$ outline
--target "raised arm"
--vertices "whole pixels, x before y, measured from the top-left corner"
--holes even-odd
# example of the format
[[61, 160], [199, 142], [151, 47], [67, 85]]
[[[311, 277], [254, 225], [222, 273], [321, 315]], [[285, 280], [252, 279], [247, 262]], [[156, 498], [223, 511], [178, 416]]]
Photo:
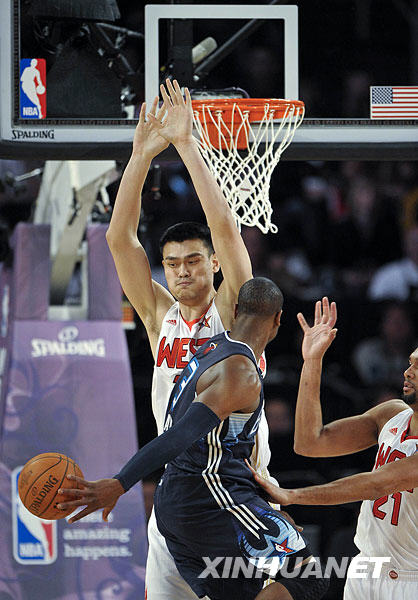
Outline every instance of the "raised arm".
[[161, 85], [161, 93], [164, 100], [164, 104], [168, 107], [167, 116], [163, 123], [155, 123], [159, 130], [160, 135], [175, 146], [189, 173], [209, 226], [215, 251], [221, 265], [224, 281], [219, 290], [217, 301], [218, 309], [224, 302], [229, 313], [231, 303], [235, 303], [240, 288], [243, 283], [252, 277], [252, 271], [250, 259], [244, 243], [235, 223], [232, 213], [224, 197], [220, 188], [201, 155], [196, 141], [192, 134], [193, 117], [190, 93], [186, 87], [184, 99], [177, 81], [171, 82], [167, 80], [167, 90]]
[[337, 319], [337, 312], [335, 302], [329, 304], [328, 298], [324, 297], [321, 301], [316, 302], [315, 311], [314, 325], [309, 327], [303, 315], [299, 313], [297, 318], [304, 333], [302, 352], [304, 361], [301, 374], [296, 408], [295, 423], [294, 449], [296, 453], [312, 457], [335, 456], [347, 454], [367, 448], [376, 443], [377, 439], [377, 425], [372, 413], [336, 421], [327, 425], [323, 424], [320, 396], [320, 391], [323, 356], [335, 338], [337, 331], [334, 327]]
[[362, 414], [334, 421], [328, 424], [323, 424], [320, 396], [320, 391], [323, 356], [335, 338], [337, 331], [334, 327], [336, 323], [337, 312], [335, 303], [329, 304], [328, 298], [324, 297], [321, 301], [316, 302], [315, 311], [314, 325], [309, 327], [303, 315], [299, 312], [298, 320], [304, 333], [302, 352], [304, 360], [300, 379], [295, 418], [294, 450], [298, 454], [311, 457], [327, 457], [344, 455], [354, 453], [375, 445], [377, 441], [381, 425], [399, 411], [401, 401], [393, 400], [374, 407]]
[[333, 505], [364, 500], [374, 500], [395, 493], [405, 491], [410, 494], [418, 485], [418, 454], [386, 464], [371, 472], [362, 473], [336, 480], [326, 484], [303, 488], [289, 489], [281, 488], [263, 479], [250, 467], [256, 480], [267, 492], [274, 501], [286, 505], [292, 504], [315, 505]]
[[[124, 291], [146, 327], [153, 353], [157, 342], [161, 319], [173, 300], [170, 294], [160, 285], [152, 280], [149, 262], [144, 249], [138, 240], [137, 233], [141, 210], [141, 193], [152, 159], [160, 152], [168, 146], [168, 142], [161, 137], [152, 122], [145, 120], [146, 107], [144, 102], [141, 108], [138, 124], [135, 132], [131, 157], [123, 174], [116, 199], [111, 221], [106, 236], [107, 240], [114, 259], [120, 282]], [[156, 97], [150, 112], [161, 118], [164, 111], [163, 107], [157, 111], [158, 99]]]

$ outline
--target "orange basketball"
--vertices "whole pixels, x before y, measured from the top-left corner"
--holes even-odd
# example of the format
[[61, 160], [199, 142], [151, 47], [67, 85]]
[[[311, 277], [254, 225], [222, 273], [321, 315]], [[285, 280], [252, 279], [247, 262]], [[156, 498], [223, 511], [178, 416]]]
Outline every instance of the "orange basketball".
[[57, 508], [57, 503], [73, 500], [77, 498], [63, 495], [56, 496], [60, 487], [75, 488], [82, 488], [78, 483], [65, 478], [69, 473], [84, 478], [83, 473], [77, 464], [70, 458], [62, 454], [51, 452], [37, 455], [28, 461], [24, 466], [18, 478], [18, 490], [20, 498], [23, 504], [31, 513], [40, 518], [50, 520], [62, 519], [72, 513], [75, 509], [63, 510]]

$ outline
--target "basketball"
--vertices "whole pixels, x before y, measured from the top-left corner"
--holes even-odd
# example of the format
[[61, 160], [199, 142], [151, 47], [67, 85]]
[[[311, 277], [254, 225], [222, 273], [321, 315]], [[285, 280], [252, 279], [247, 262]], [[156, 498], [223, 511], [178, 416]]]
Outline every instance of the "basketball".
[[39, 84], [36, 88], [36, 90], [37, 94], [41, 95], [45, 93], [45, 87], [41, 84]]
[[52, 452], [37, 455], [29, 460], [24, 466], [19, 476], [18, 483], [18, 493], [23, 504], [31, 513], [40, 518], [50, 520], [62, 519], [72, 513], [74, 509], [64, 511], [57, 508], [57, 503], [76, 499], [70, 496], [60, 495], [57, 499], [57, 492], [62, 486], [71, 488], [80, 487], [77, 483], [65, 480], [68, 473], [84, 478], [83, 474], [79, 466], [70, 458], [62, 454]]

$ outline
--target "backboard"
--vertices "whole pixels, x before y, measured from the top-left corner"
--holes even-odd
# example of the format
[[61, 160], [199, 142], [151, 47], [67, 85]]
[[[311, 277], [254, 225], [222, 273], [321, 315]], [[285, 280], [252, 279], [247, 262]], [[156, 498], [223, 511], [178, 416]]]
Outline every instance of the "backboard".
[[[306, 107], [306, 118], [282, 160], [305, 159], [418, 159], [418, 112], [414, 86], [418, 86], [418, 7], [415, 1], [381, 0], [377, 2], [295, 0], [290, 5], [279, 3], [222, 2], [161, 4], [118, 0], [121, 16], [117, 26], [136, 30], [138, 63], [143, 62], [143, 82], [138, 68], [128, 77], [115, 76], [114, 63], [102, 51], [103, 41], [84, 34], [91, 26], [80, 21], [74, 24], [79, 34], [62, 39], [66, 53], [40, 43], [38, 29], [51, 24], [50, 20], [33, 18], [32, 27], [38, 35], [34, 42], [28, 38], [28, 22], [23, 13], [28, 4], [15, 0], [4, 0], [0, 5], [0, 128], [1, 136], [0, 156], [13, 158], [34, 155], [34, 147], [39, 158], [99, 158], [124, 159], [129, 155], [138, 105], [144, 98], [149, 103], [158, 90], [158, 84], [169, 74], [200, 94], [233, 87], [240, 88], [251, 97], [285, 97], [304, 100]], [[23, 71], [34, 59], [45, 59], [46, 113], [42, 119], [35, 118], [37, 105], [27, 101], [26, 115], [22, 113]], [[408, 88], [407, 113], [391, 111], [386, 119], [371, 117], [371, 86], [378, 88], [374, 95], [375, 105], [396, 104], [396, 88]], [[80, 81], [87, 82], [93, 72], [97, 77], [97, 86], [70, 86], [75, 103], [67, 102], [67, 113], [60, 107], [65, 101], [65, 84], [74, 74], [78, 68]], [[210, 36], [218, 48], [198, 63], [197, 45]], [[130, 104], [126, 101], [133, 76], [137, 76], [136, 99]], [[90, 44], [87, 59], [79, 60], [82, 35]], [[58, 19], [61, 33], [68, 31], [68, 19], [63, 26]], [[83, 73], [89, 60], [90, 72]], [[43, 85], [34, 80], [41, 93]], [[25, 68], [22, 59], [30, 60]], [[123, 47], [119, 53], [125, 59]], [[63, 72], [56, 67], [62, 63]]]
[[[306, 108], [305, 120], [283, 158], [386, 158], [417, 157], [418, 121], [418, 8], [414, 2], [399, 3], [392, 0], [383, 0], [377, 3], [343, 0], [339, 2], [298, 0], [288, 5], [279, 2], [275, 5], [242, 3], [223, 5], [219, 3], [184, 5], [148, 5], [145, 10], [146, 94], [149, 103], [157, 91], [161, 68], [161, 62], [153, 49], [160, 46], [158, 35], [167, 19], [193, 19], [194, 42], [213, 36], [218, 44], [217, 54], [254, 19], [259, 19], [262, 24], [233, 48], [232, 52], [225, 52], [222, 61], [215, 57], [214, 66], [210, 65], [211, 56], [195, 68], [194, 80], [201, 71], [208, 72], [202, 81], [195, 81], [193, 87], [212, 89], [234, 86], [242, 87], [252, 97], [281, 97], [304, 100]], [[406, 86], [412, 102], [407, 104], [408, 112], [391, 112], [388, 119], [371, 118], [371, 98], [373, 85], [386, 93], [393, 86]]]

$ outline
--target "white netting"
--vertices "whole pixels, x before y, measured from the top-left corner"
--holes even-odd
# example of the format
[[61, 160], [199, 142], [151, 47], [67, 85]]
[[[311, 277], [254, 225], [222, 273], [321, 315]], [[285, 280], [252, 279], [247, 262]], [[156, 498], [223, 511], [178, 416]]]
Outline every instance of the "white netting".
[[[269, 198], [269, 191], [271, 175], [283, 152], [291, 143], [295, 131], [303, 121], [304, 107], [302, 102], [283, 101], [280, 112], [281, 116], [279, 120], [273, 105], [267, 99], [264, 105], [264, 114], [259, 122], [250, 122], [249, 117], [251, 108], [242, 108], [235, 101], [228, 110], [230, 117], [226, 123], [223, 116], [225, 107], [214, 107], [209, 99], [206, 103], [200, 105], [200, 111], [194, 106], [194, 123], [200, 137], [198, 141], [200, 151], [214, 176], [219, 184], [236, 220], [239, 229], [242, 225], [256, 226], [264, 233], [277, 231], [277, 226], [271, 222], [272, 210]], [[245, 149], [240, 151], [237, 146], [239, 137], [245, 141]], [[217, 140], [214, 146], [214, 127]]]

